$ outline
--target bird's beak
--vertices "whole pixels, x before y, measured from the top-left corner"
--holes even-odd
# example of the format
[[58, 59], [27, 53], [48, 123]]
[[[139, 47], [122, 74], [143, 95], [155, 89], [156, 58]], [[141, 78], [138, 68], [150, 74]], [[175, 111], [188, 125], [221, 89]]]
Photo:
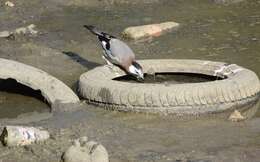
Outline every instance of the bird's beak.
[[140, 81], [144, 81], [144, 75], [142, 74], [143, 75], [139, 75], [137, 79]]

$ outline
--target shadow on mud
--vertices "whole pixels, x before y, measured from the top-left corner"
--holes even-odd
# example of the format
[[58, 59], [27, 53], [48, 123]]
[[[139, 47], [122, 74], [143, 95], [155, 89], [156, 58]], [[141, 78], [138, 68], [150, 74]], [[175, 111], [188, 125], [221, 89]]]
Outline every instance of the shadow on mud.
[[[25, 96], [30, 96], [42, 101], [45, 102], [45, 100], [43, 96], [42, 95], [40, 90], [34, 90], [31, 88], [22, 84], [18, 83], [16, 80], [12, 79], [5, 79], [7, 80], [0, 79], [0, 91], [2, 91], [6, 92], [19, 94]], [[47, 102], [46, 103], [47, 105]]]
[[66, 52], [67, 51], [63, 51], [62, 53], [69, 57], [74, 61], [85, 67], [89, 69], [92, 69], [96, 67], [102, 65], [94, 62], [89, 61], [86, 59], [82, 57], [78, 54], [70, 51]]
[[35, 112], [40, 113], [46, 112], [50, 112], [51, 111], [50, 106], [43, 96], [42, 95], [40, 90], [35, 90], [29, 87], [19, 83], [16, 80], [12, 79], [0, 79], [0, 119], [6, 118], [15, 118], [20, 115], [23, 114]]

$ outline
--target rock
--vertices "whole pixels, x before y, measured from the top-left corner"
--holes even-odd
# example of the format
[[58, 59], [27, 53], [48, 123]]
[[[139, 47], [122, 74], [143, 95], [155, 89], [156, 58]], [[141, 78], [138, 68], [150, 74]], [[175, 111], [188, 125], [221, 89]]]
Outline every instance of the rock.
[[167, 31], [169, 31], [178, 27], [179, 27], [179, 24], [175, 22], [166, 22], [158, 24], [154, 24], [139, 26], [135, 26], [126, 28], [122, 33], [124, 37], [136, 40], [139, 39], [147, 37], [150, 37], [159, 36], [163, 33]]
[[109, 162], [108, 154], [107, 151], [104, 146], [96, 142], [92, 141], [88, 141], [88, 138], [86, 137], [81, 137], [81, 138], [74, 140], [73, 145], [68, 148], [65, 153], [64, 153], [62, 158], [63, 162]]
[[22, 146], [29, 145], [33, 143], [40, 142], [48, 139], [50, 136], [49, 132], [40, 128], [29, 127], [17, 126], [5, 126], [1, 136], [1, 139], [4, 145], [9, 146]]
[[245, 117], [241, 115], [241, 113], [237, 110], [236, 110], [232, 113], [231, 114], [229, 117], [230, 122], [231, 121], [236, 122], [240, 121], [245, 120]]
[[0, 32], [0, 39], [1, 37], [4, 38], [9, 37], [12, 33], [8, 31], [4, 31]]
[[5, 5], [9, 7], [14, 7], [15, 6], [13, 2], [7, 1], [6, 0]]

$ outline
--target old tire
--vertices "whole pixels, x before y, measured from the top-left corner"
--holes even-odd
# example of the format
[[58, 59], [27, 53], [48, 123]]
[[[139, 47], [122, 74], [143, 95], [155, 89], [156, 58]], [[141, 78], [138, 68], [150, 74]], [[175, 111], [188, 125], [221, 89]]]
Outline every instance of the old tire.
[[45, 72], [41, 70], [31, 66], [16, 61], [0, 58], [0, 66], [1, 64], [0, 73], [0, 79], [13, 79], [20, 83], [33, 89], [34, 90], [40, 90], [42, 95], [48, 102], [51, 106], [58, 103], [66, 104], [73, 103], [78, 103], [79, 99], [77, 95], [66, 85], [62, 82], [56, 78]]
[[226, 63], [197, 60], [168, 60], [141, 60], [139, 61], [143, 68], [145, 73], [149, 73], [153, 72], [158, 73], [169, 73], [173, 72], [194, 73], [209, 75], [217, 75], [226, 79], [199, 83], [172, 84], [170, 85], [158, 84], [131, 83], [118, 81], [112, 79], [126, 74], [117, 68], [111, 69], [105, 66], [98, 67], [81, 75], [79, 81], [79, 91], [82, 97], [86, 99], [90, 103], [122, 111], [146, 112], [183, 115], [183, 114], [196, 115], [200, 114], [222, 112], [228, 110], [235, 109], [240, 105], [247, 105], [250, 101], [250, 103], [258, 101], [260, 88], [259, 80], [255, 73], [249, 70], [234, 64], [228, 65]]

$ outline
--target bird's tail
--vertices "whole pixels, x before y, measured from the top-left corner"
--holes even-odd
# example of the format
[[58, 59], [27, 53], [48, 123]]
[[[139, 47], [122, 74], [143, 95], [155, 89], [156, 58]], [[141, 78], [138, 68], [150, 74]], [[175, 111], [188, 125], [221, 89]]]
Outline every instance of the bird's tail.
[[94, 26], [90, 25], [84, 25], [84, 27], [90, 31], [92, 33], [99, 36], [103, 36], [103, 34], [97, 30]]

